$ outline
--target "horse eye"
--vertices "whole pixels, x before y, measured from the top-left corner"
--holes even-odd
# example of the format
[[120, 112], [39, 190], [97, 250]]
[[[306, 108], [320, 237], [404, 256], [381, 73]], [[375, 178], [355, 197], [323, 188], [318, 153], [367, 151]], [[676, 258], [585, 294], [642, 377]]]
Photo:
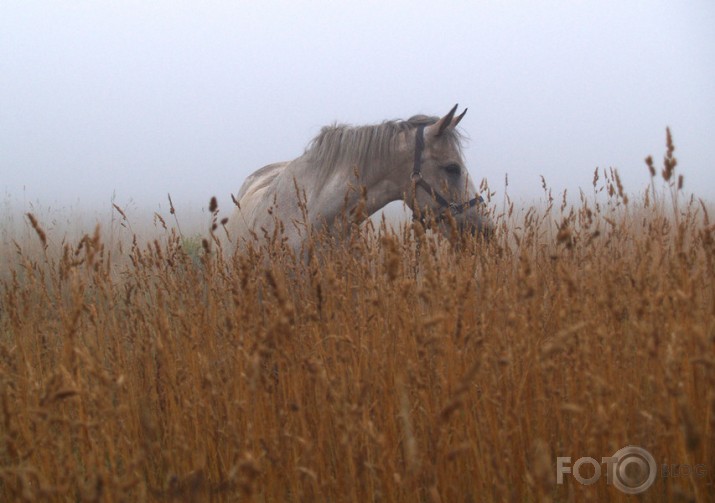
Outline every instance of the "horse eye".
[[460, 175], [461, 173], [461, 167], [457, 164], [450, 164], [442, 168], [450, 175]]

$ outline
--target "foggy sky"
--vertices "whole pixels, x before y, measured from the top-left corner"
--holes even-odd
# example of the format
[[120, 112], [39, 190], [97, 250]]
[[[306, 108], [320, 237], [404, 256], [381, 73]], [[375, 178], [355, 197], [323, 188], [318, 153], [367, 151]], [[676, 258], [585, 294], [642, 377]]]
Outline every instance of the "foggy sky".
[[506, 173], [512, 197], [539, 198], [541, 174], [554, 189], [590, 189], [594, 168], [618, 168], [628, 191], [642, 190], [649, 180], [643, 157], [652, 153], [659, 163], [665, 149], [665, 127], [671, 126], [687, 190], [715, 199], [715, 5], [712, 1], [410, 2], [278, 2], [272, 1], [44, 2], [5, 0], [0, 5], [0, 188], [5, 199], [37, 201], [42, 204], [108, 204], [114, 193], [119, 204], [132, 200], [150, 206], [165, 204], [167, 192], [176, 201], [203, 204], [214, 194], [226, 205], [248, 174], [266, 164], [298, 157], [323, 125], [334, 123], [369, 124], [418, 114], [442, 115], [456, 103], [470, 109], [461, 125], [470, 139], [465, 150], [466, 165], [477, 182], [486, 177], [493, 189], [503, 194]]

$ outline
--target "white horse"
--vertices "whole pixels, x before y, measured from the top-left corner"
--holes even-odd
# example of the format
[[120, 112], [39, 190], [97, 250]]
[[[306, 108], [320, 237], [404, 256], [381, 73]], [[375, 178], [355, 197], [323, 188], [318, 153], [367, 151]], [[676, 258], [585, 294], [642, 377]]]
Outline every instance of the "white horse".
[[294, 160], [267, 165], [250, 175], [244, 183], [235, 199], [238, 207], [232, 219], [231, 233], [239, 245], [246, 240], [271, 236], [278, 226], [296, 253], [312, 231], [321, 229], [339, 233], [346, 214], [352, 224], [357, 224], [392, 201], [403, 200], [416, 216], [432, 215], [439, 229], [446, 229], [444, 218], [449, 211], [461, 229], [487, 234], [493, 226], [483, 213], [483, 203], [466, 169], [461, 150], [461, 136], [456, 127], [467, 112], [455, 117], [456, 105], [443, 118], [415, 116], [405, 121], [387, 121], [377, 125], [355, 127], [340, 125], [324, 127], [302, 155]]

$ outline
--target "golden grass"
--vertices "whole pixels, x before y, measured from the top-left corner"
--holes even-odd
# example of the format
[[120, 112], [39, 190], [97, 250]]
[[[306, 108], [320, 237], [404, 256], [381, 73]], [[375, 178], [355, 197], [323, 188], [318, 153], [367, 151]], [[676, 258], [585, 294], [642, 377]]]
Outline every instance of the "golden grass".
[[643, 501], [713, 501], [715, 453], [715, 230], [698, 201], [681, 201], [674, 177], [664, 194], [652, 188], [638, 201], [628, 201], [615, 173], [607, 173], [577, 205], [547, 199], [545, 207], [519, 209], [507, 204], [491, 240], [466, 239], [458, 247], [409, 225], [396, 232], [384, 225], [363, 229], [341, 246], [314, 244], [311, 260], [297, 260], [279, 244], [230, 256], [210, 231], [200, 249], [190, 250], [174, 230], [159, 232], [154, 240], [110, 248], [99, 230], [52, 251], [42, 221], [29, 218], [36, 235], [33, 242], [22, 242], [3, 269], [0, 308], [0, 501], [432, 501], [630, 501], [603, 478], [591, 486], [580, 485], [568, 474], [564, 485], [556, 485], [556, 456], [603, 458], [630, 444], [648, 449], [660, 464], [707, 464], [707, 476], [658, 477]]

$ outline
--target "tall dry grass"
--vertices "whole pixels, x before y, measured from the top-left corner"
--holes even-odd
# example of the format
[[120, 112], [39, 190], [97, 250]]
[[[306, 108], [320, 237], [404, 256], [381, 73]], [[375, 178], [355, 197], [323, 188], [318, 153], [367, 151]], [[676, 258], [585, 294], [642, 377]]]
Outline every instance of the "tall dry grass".
[[[42, 221], [28, 217], [36, 236], [18, 244], [11, 261], [4, 264], [0, 310], [0, 501], [443, 501], [630, 501], [604, 479], [585, 487], [567, 475], [564, 485], [556, 485], [556, 456], [602, 458], [631, 443], [648, 449], [660, 464], [707, 464], [707, 476], [658, 477], [642, 501], [712, 501], [715, 461], [715, 230], [704, 203], [682, 199], [670, 140], [663, 167], [646, 193], [629, 201], [615, 171], [596, 171], [593, 189], [576, 204], [552, 196], [544, 183], [545, 205], [520, 209], [509, 203], [495, 216], [496, 232], [487, 243], [478, 238], [451, 243], [409, 224], [396, 231], [385, 224], [366, 227], [338, 246], [316, 237], [308, 260], [298, 259], [278, 241], [267, 247], [256, 246], [234, 256], [221, 246], [219, 217], [199, 248], [189, 248], [171, 225], [147, 243], [136, 240], [110, 247], [100, 228], [53, 251]], [[656, 190], [656, 180], [666, 178], [666, 191]]]

